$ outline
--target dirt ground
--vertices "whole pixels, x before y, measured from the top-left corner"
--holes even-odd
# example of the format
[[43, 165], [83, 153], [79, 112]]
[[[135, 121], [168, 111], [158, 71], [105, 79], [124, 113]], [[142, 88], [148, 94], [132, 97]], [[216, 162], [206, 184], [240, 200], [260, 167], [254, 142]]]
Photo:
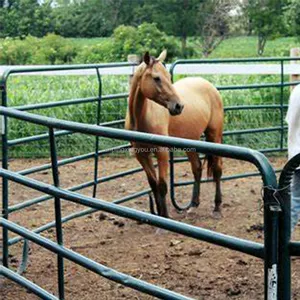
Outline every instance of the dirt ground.
[[[64, 224], [64, 242], [65, 246], [102, 264], [138, 278], [196, 299], [263, 299], [263, 263], [260, 259], [169, 232], [157, 232], [154, 227], [101, 212], [97, 212], [91, 215], [74, 220]], [[201, 184], [201, 206], [192, 214], [178, 213], [169, 205], [172, 218], [179, 221], [258, 242], [263, 242], [261, 199], [262, 182], [259, 176], [222, 182], [223, 204], [222, 219], [215, 219], [212, 215], [214, 192], [213, 183]], [[66, 299], [78, 300], [91, 299], [152, 299], [154, 298], [110, 281], [65, 260], [65, 287]], [[57, 296], [57, 278], [56, 255], [30, 242], [29, 265], [24, 276]], [[99, 185], [97, 197], [106, 200], [113, 200], [148, 187], [144, 173], [139, 173], [134, 175]], [[10, 215], [9, 219], [31, 230], [54, 219], [53, 208], [53, 199]], [[61, 187], [68, 187], [91, 180], [93, 175], [93, 160], [80, 162], [60, 168]], [[108, 157], [100, 161], [99, 175], [104, 176], [138, 166], [134, 158], [124, 158]], [[38, 298], [7, 279], [1, 278], [1, 299], [10, 300], [29, 300]], [[10, 182], [10, 205], [22, 202], [40, 195], [40, 193]], [[226, 159], [224, 163], [224, 175], [255, 171], [253, 166], [247, 163]], [[300, 299], [300, 260], [293, 259], [293, 299]], [[15, 171], [48, 162], [45, 160], [11, 160], [9, 168]], [[21, 259], [22, 243], [10, 247], [10, 266], [15, 270]], [[175, 165], [176, 180], [187, 180], [191, 178], [191, 172], [187, 163]], [[142, 197], [123, 205], [148, 212], [148, 197]], [[191, 195], [191, 186], [176, 189], [177, 200], [188, 201]], [[85, 208], [63, 200], [63, 216]], [[51, 171], [44, 171], [30, 177], [46, 182], [52, 183]], [[286, 158], [270, 158], [274, 168], [282, 167]], [[55, 241], [55, 230], [51, 229], [41, 235]], [[300, 239], [300, 227], [295, 232], [294, 239]], [[91, 196], [91, 189], [85, 189], [82, 193]]]

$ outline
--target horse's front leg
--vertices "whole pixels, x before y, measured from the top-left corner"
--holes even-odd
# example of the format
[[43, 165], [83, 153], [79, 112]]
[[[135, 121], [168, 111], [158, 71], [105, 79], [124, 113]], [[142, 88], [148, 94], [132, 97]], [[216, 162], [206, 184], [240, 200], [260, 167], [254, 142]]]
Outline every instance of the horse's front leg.
[[187, 152], [188, 159], [189, 159], [194, 177], [193, 194], [192, 193], [191, 207], [198, 207], [200, 203], [200, 185], [202, 174], [202, 164], [200, 159], [198, 153], [194, 152]]
[[150, 152], [139, 151], [140, 148], [137, 148], [135, 152], [136, 157], [139, 162], [142, 166], [146, 174], [148, 182], [150, 186], [154, 196], [158, 214], [162, 216], [162, 211], [160, 199], [159, 200], [158, 183], [157, 178], [154, 165], [153, 166], [153, 161], [150, 155]]
[[166, 152], [163, 148], [159, 147], [157, 153], [156, 153], [158, 164], [159, 177], [158, 182], [158, 193], [159, 201], [161, 205], [161, 213], [160, 215], [167, 218], [169, 217], [166, 200], [167, 190], [168, 192], [167, 181], [169, 162], [169, 154], [167, 150]]

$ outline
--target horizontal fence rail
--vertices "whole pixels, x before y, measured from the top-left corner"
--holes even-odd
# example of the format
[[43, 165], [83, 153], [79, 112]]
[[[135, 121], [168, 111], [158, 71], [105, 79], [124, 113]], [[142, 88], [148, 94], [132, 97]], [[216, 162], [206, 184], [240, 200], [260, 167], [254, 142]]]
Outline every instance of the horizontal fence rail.
[[75, 203], [80, 204], [116, 215], [152, 225], [197, 239], [223, 246], [249, 254], [259, 258], [263, 258], [264, 252], [262, 244], [257, 243], [219, 233], [187, 224], [168, 219], [122, 206], [102, 200], [96, 199], [72, 192], [57, 188], [51, 185], [42, 183], [33, 179], [28, 178], [6, 170], [0, 169], [0, 176], [15, 182], [26, 186], [55, 197], [58, 197]]
[[[50, 300], [57, 300], [60, 299], [51, 294], [46, 291], [30, 281], [16, 273], [7, 268], [3, 266], [0, 266], [0, 277], [1, 275], [21, 285], [29, 290], [36, 295], [43, 299]], [[2, 218], [0, 218], [0, 226], [3, 226], [2, 222]], [[5, 221], [7, 220], [3, 219], [5, 223]]]
[[[281, 74], [281, 68], [278, 62], [282, 61], [289, 62], [293, 62], [293, 64], [285, 65], [284, 68], [284, 74], [291, 75], [300, 74], [300, 65], [294, 62], [299, 61], [299, 57], [287, 57], [285, 58], [275, 58], [243, 59], [228, 59], [216, 60], [212, 59], [190, 60], [179, 60], [172, 64], [166, 64], [166, 68], [172, 71], [174, 64], [181, 64], [176, 69], [175, 74], [187, 75], [188, 74], [203, 74], [207, 75], [212, 74], [235, 75], [277, 75]], [[95, 75], [95, 68], [101, 67], [100, 75], [132, 75], [134, 72], [134, 68], [135, 64], [130, 63], [116, 64], [112, 63], [110, 64], [78, 65], [67, 67], [65, 65], [57, 66], [50, 66], [46, 65], [42, 66], [4, 66], [0, 67], [0, 76], [6, 77], [8, 73], [21, 76], [27, 76], [28, 74], [38, 76], [42, 75], [53, 76], [62, 75], [60, 76], [73, 75], [81, 76], [88, 75]], [[278, 64], [258, 64], [263, 62], [268, 63], [276, 63]]]
[[276, 185], [276, 177], [269, 178], [270, 174], [274, 173], [273, 169], [264, 155], [257, 151], [241, 147], [232, 146], [212, 143], [198, 141], [194, 141], [178, 138], [130, 131], [87, 124], [83, 124], [70, 121], [58, 120], [53, 118], [41, 116], [19, 111], [11, 108], [0, 107], [0, 115], [17, 119], [33, 123], [39, 125], [56, 128], [64, 130], [69, 130], [74, 132], [117, 139], [129, 141], [148, 143], [158, 145], [179, 148], [177, 149], [192, 148], [196, 151], [205, 154], [211, 154], [248, 161], [254, 164], [262, 173], [263, 180], [265, 185]]
[[45, 248], [55, 253], [59, 254], [63, 257], [71, 261], [76, 263], [89, 270], [106, 278], [114, 281], [123, 285], [130, 287], [134, 289], [162, 299], [187, 300], [192, 298], [183, 296], [174, 292], [167, 290], [125, 274], [114, 270], [96, 262], [89, 259], [69, 249], [59, 245], [52, 241], [47, 239], [11, 222], [4, 219], [5, 218], [0, 218], [0, 226], [1, 226], [13, 232], [21, 235], [25, 238], [32, 241]]

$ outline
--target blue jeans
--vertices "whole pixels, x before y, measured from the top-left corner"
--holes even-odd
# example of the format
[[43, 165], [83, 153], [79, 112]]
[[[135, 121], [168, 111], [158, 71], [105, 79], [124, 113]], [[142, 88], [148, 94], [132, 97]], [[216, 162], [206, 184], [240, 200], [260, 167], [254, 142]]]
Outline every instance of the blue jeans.
[[291, 190], [291, 231], [292, 233], [294, 229], [297, 224], [300, 217], [300, 170], [297, 169], [294, 174], [293, 176]]

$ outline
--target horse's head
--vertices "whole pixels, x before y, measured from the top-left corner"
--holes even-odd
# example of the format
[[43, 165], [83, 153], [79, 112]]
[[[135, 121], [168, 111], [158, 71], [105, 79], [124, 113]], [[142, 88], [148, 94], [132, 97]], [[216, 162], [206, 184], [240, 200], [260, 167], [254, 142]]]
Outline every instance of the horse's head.
[[143, 59], [145, 66], [145, 70], [142, 75], [140, 83], [140, 87], [141, 91], [145, 97], [167, 108], [172, 116], [180, 114], [182, 111], [184, 106], [181, 101], [174, 88], [171, 81], [171, 76], [162, 63], [166, 57], [166, 50], [164, 50], [157, 59], [149, 55], [149, 52], [146, 52]]

